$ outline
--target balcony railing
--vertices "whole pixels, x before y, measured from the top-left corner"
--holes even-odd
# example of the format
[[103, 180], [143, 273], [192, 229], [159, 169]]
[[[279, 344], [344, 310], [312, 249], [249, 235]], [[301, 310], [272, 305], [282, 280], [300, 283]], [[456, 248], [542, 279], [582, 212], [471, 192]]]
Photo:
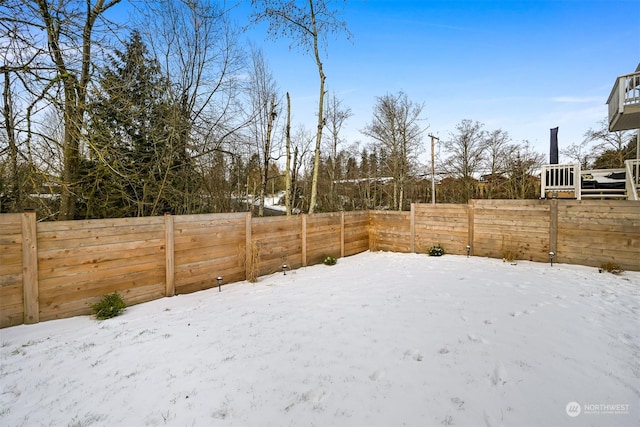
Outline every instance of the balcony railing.
[[636, 129], [640, 128], [640, 70], [633, 73], [618, 77], [615, 83], [607, 102], [608, 106], [609, 130], [613, 132], [623, 130]]
[[640, 191], [640, 159], [636, 159], [634, 160], [628, 160], [625, 162], [626, 176], [626, 185], [628, 193], [628, 199], [633, 200], [640, 200], [640, 195], [638, 194]]
[[580, 200], [588, 198], [595, 199], [617, 199], [640, 200], [640, 160], [625, 160], [625, 169], [613, 169], [581, 170], [580, 164], [556, 165], [543, 165], [541, 172], [541, 198], [566, 198]]
[[580, 164], [573, 164], [571, 165], [546, 165], [542, 167], [541, 176], [541, 198], [579, 198], [580, 186]]

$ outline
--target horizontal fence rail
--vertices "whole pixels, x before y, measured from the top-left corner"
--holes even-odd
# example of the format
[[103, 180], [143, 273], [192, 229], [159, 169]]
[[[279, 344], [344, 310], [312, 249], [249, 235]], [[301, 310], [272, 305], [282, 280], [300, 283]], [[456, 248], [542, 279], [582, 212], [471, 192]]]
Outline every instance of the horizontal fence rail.
[[348, 212], [262, 218], [254, 218], [248, 213], [174, 216], [37, 223], [35, 212], [0, 215], [0, 327], [89, 314], [91, 305], [108, 293], [119, 291], [129, 305], [174, 295], [193, 292], [218, 286], [217, 278], [222, 276], [224, 284], [281, 271], [283, 264], [293, 269], [320, 263], [325, 256], [344, 257], [370, 250], [428, 253], [430, 247], [440, 245], [449, 253], [546, 262], [551, 251], [558, 262], [596, 266], [613, 261], [626, 270], [640, 270], [640, 201], [583, 201], [555, 200], [477, 200], [465, 205], [413, 204], [410, 212], [382, 211]]

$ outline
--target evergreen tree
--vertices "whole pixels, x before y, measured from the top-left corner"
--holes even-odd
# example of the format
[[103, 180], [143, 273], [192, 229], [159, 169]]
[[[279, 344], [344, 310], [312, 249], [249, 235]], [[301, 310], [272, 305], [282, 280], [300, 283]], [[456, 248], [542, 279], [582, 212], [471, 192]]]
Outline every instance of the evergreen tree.
[[125, 43], [124, 51], [116, 51], [100, 78], [90, 106], [89, 149], [90, 163], [85, 170], [84, 199], [87, 203], [85, 217], [139, 216], [156, 215], [165, 212], [184, 213], [184, 191], [175, 191], [183, 188], [187, 178], [183, 169], [190, 164], [183, 151], [177, 149], [180, 132], [184, 125], [179, 106], [169, 95], [169, 82], [161, 76], [159, 64], [149, 53], [138, 32], [134, 31], [129, 42]]

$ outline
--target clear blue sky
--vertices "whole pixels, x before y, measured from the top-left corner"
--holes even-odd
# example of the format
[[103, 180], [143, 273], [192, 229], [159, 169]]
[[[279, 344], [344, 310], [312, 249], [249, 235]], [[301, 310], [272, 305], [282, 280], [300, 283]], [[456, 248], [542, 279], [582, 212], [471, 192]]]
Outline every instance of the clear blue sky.
[[[529, 140], [539, 152], [549, 154], [549, 128], [558, 126], [560, 148], [583, 141], [583, 133], [607, 116], [606, 101], [617, 76], [633, 72], [640, 61], [640, 0], [453, 0], [445, 1], [417, 0], [349, 0], [343, 10], [342, 16], [353, 36], [350, 42], [342, 36], [330, 39], [324, 60], [328, 90], [336, 93], [353, 112], [344, 134], [349, 142], [367, 140], [359, 132], [371, 119], [375, 97], [404, 90], [412, 101], [425, 103], [424, 115], [430, 131], [445, 140], [463, 118], [483, 122], [487, 130], [502, 129], [508, 132], [514, 141]], [[317, 71], [313, 58], [299, 51], [289, 49], [289, 40], [273, 41], [267, 38], [264, 25], [252, 28], [244, 37], [262, 48], [281, 90], [291, 92], [294, 121], [314, 130], [318, 83]], [[235, 11], [242, 25], [250, 9], [244, 4]]]

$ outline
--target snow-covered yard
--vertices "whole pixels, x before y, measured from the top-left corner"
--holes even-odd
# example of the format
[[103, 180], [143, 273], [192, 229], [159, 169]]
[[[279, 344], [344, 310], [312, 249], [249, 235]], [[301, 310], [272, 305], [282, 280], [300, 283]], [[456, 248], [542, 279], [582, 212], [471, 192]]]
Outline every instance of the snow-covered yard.
[[315, 266], [261, 278], [257, 284], [242, 282], [202, 292], [168, 298], [128, 308], [122, 316], [101, 322], [86, 316], [0, 330], [0, 425], [7, 426], [115, 426], [403, 426], [455, 425], [460, 426], [640, 426], [640, 272], [626, 272], [617, 276], [590, 267], [522, 262], [513, 265], [492, 259], [447, 255], [437, 258], [419, 254], [367, 253], [339, 260], [337, 266]]

